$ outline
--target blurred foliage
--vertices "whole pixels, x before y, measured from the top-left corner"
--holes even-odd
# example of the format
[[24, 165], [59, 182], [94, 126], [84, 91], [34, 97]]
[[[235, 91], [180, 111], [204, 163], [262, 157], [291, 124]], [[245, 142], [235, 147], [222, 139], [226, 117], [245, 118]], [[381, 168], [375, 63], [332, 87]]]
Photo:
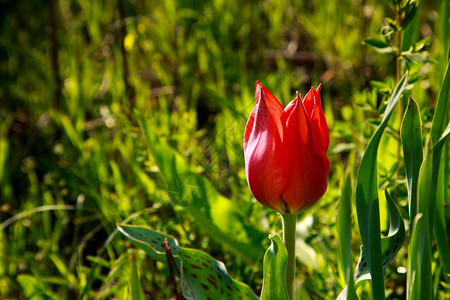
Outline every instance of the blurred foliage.
[[[204, 1], [184, 0], [148, 1], [116, 0], [92, 1], [85, 0], [13, 1], [2, 0], [0, 4], [0, 298], [131, 298], [130, 277], [136, 278], [135, 260], [143, 291], [148, 299], [169, 299], [171, 295], [169, 272], [162, 264], [146, 258], [141, 250], [128, 250], [131, 244], [117, 234], [115, 222], [143, 225], [174, 236], [183, 246], [199, 249], [222, 261], [233, 278], [246, 283], [259, 295], [261, 288], [263, 255], [270, 243], [268, 233], [281, 231], [279, 216], [256, 203], [247, 187], [242, 150], [243, 129], [254, 102], [254, 82], [259, 79], [285, 104], [293, 98], [296, 90], [304, 92], [322, 82], [322, 96], [331, 138], [329, 188], [323, 199], [299, 219], [297, 280], [303, 285], [297, 290], [302, 299], [333, 299], [342, 291], [346, 281], [337, 264], [336, 216], [343, 179], [348, 171], [353, 182], [364, 150], [386, 107], [386, 101], [396, 82], [396, 56], [378, 54], [362, 42], [372, 39], [392, 24], [384, 18], [396, 19], [388, 3], [372, 0], [349, 1], [286, 1]], [[415, 48], [406, 54], [411, 59], [402, 62], [402, 68], [418, 76], [410, 92], [420, 108], [424, 130], [429, 131], [445, 65], [449, 40], [448, 1], [421, 1], [415, 35], [429, 53], [429, 61], [413, 62]], [[380, 145], [378, 160], [381, 191], [388, 187], [403, 216], [408, 216], [408, 201], [405, 173], [391, 145], [398, 145], [398, 119], [393, 118]], [[402, 249], [386, 271], [386, 296], [392, 299], [403, 299], [406, 294], [406, 250]], [[194, 183], [202, 182], [201, 197], [190, 203], [169, 194], [174, 181], [194, 173]], [[448, 299], [438, 264], [432, 264], [437, 298]], [[353, 216], [351, 243], [353, 266], [357, 263], [360, 244], [356, 220]], [[371, 296], [368, 286], [357, 289], [361, 300]], [[433, 244], [432, 257], [437, 256], [437, 248]], [[386, 217], [386, 205], [379, 212]], [[387, 221], [380, 229], [388, 230]]]

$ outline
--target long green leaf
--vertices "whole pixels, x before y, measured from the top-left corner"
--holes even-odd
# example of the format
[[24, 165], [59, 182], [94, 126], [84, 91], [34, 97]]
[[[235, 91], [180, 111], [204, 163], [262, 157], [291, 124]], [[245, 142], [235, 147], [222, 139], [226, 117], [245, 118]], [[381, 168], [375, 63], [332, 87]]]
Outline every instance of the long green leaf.
[[288, 296], [285, 279], [285, 272], [287, 264], [287, 251], [281, 239], [278, 235], [272, 234], [269, 237], [271, 244], [267, 250], [264, 257], [263, 268], [263, 282], [260, 300], [269, 300], [274, 299], [287, 300]]
[[419, 175], [418, 198], [418, 212], [422, 213], [423, 217], [426, 227], [429, 231], [430, 238], [432, 236], [433, 228], [433, 223], [432, 221], [434, 216], [435, 200], [436, 188], [433, 184], [433, 159], [434, 155], [433, 150], [427, 142], [425, 157], [421, 167]]
[[176, 239], [171, 236], [142, 227], [121, 224], [117, 224], [118, 230], [137, 247], [143, 250], [153, 258], [167, 264], [167, 254], [163, 246], [163, 242], [166, 241], [180, 274], [181, 286], [181, 290], [185, 298], [190, 299], [259, 299], [248, 286], [231, 278], [227, 272], [223, 263], [216, 260], [206, 253], [193, 249], [179, 247]]
[[[433, 184], [433, 158], [434, 154], [428, 140], [426, 147], [425, 157], [421, 167], [419, 175], [418, 196], [418, 213], [420, 213], [421, 219], [420, 225], [413, 226], [412, 237], [413, 241], [409, 250], [409, 254], [412, 258], [411, 266], [409, 270], [411, 278], [408, 289], [411, 295], [410, 299], [433, 299], [431, 261], [431, 240], [433, 232], [436, 188]], [[415, 253], [419, 253], [419, 258], [414, 257]], [[414, 242], [414, 239], [418, 239], [418, 242]]]
[[436, 106], [435, 113], [432, 124], [430, 134], [432, 141], [432, 143], [436, 143], [443, 133], [445, 129], [445, 118], [450, 108], [449, 101], [450, 79], [450, 61], [447, 61], [447, 65], [446, 70], [443, 81], [441, 87], [438, 100]]
[[420, 112], [416, 102], [410, 97], [408, 104], [402, 123], [401, 130], [401, 138], [403, 149], [404, 162], [406, 174], [408, 190], [409, 207], [410, 227], [411, 229], [417, 209], [417, 189], [419, 172], [423, 157]]
[[407, 283], [407, 299], [412, 300], [433, 299], [431, 266], [431, 251], [430, 247], [423, 247], [430, 244], [430, 239], [429, 232], [426, 227], [426, 221], [424, 218], [422, 213], [418, 213], [415, 218], [413, 226], [413, 232], [409, 249]]
[[441, 155], [442, 149], [447, 140], [450, 135], [450, 123], [445, 127], [446, 120], [449, 118], [448, 111], [450, 108], [449, 100], [450, 86], [450, 60], [447, 64], [447, 68], [445, 73], [436, 107], [436, 112], [433, 119], [430, 135], [433, 143], [433, 167], [431, 183], [432, 189], [429, 196], [434, 198], [430, 199], [436, 199], [431, 211], [429, 221], [431, 225], [430, 231], [434, 230], [439, 252], [447, 278], [450, 271], [450, 252], [446, 230], [444, 205], [445, 207], [445, 187], [443, 192], [439, 192], [440, 187], [438, 185], [440, 175], [441, 159]]
[[348, 175], [345, 180], [341, 195], [341, 199], [339, 209], [337, 220], [338, 239], [340, 256], [340, 260], [342, 267], [346, 285], [344, 289], [337, 299], [353, 300], [358, 299], [356, 294], [353, 275], [353, 271], [351, 253], [351, 235], [352, 221], [351, 210], [352, 188], [350, 175]]
[[371, 139], [362, 159], [358, 173], [356, 185], [356, 204], [358, 221], [361, 237], [367, 256], [369, 266], [372, 279], [372, 292], [374, 300], [385, 299], [384, 287], [383, 264], [381, 256], [381, 245], [378, 195], [377, 172], [377, 152], [381, 137], [387, 125], [396, 104], [400, 98], [406, 86], [408, 76], [406, 73], [396, 87], [387, 105], [382, 121]]
[[441, 138], [434, 144], [432, 152], [433, 152], [433, 167], [431, 183], [431, 187], [433, 190], [430, 195], [430, 198], [434, 196], [435, 204], [431, 212], [432, 214], [430, 220], [430, 226], [434, 225], [433, 227], [440, 256], [447, 279], [450, 273], [450, 253], [449, 242], [447, 237], [445, 215], [445, 195], [446, 183], [444, 180], [446, 167], [441, 169], [441, 161], [444, 165], [449, 163], [441, 158], [442, 149], [450, 136], [450, 123], [449, 123]]
[[[430, 239], [434, 228], [439, 252], [447, 278], [450, 271], [450, 251], [446, 231], [444, 206], [445, 204], [445, 191], [439, 191], [443, 187], [438, 187], [438, 183], [440, 175], [441, 157], [441, 152], [444, 145], [450, 134], [450, 123], [445, 125], [449, 117], [449, 112], [450, 106], [449, 102], [450, 84], [450, 61], [447, 61], [447, 67], [441, 87], [431, 128], [430, 136], [431, 140], [434, 144], [432, 148], [433, 157], [432, 172], [430, 181], [431, 189], [427, 196], [435, 200], [430, 208], [429, 217], [424, 219], [430, 223]], [[436, 213], [436, 222], [434, 222], [435, 215]]]
[[[446, 192], [448, 189], [448, 175], [445, 171], [445, 168], [442, 168], [439, 173], [436, 195], [436, 204], [435, 217], [434, 232], [441, 262], [448, 281], [450, 273], [450, 250], [449, 241], [447, 236], [446, 223], [447, 222], [445, 214]], [[442, 156], [441, 161], [442, 164], [448, 164], [448, 160], [444, 160], [447, 158]]]
[[[403, 219], [397, 206], [392, 198], [386, 188], [385, 195], [388, 206], [389, 218], [389, 231], [388, 236], [381, 238], [382, 260], [383, 274], [387, 267], [403, 245], [405, 238], [405, 229]], [[372, 279], [370, 270], [370, 266], [368, 263], [368, 257], [364, 246], [362, 246], [360, 256], [357, 267], [355, 271], [355, 286], [358, 287], [362, 281]]]

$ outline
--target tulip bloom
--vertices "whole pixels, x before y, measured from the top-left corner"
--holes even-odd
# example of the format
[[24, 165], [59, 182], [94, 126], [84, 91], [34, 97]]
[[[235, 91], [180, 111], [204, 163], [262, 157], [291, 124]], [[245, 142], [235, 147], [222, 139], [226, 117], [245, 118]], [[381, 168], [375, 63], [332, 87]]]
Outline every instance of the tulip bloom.
[[322, 197], [326, 190], [329, 167], [329, 162], [326, 154], [329, 144], [329, 134], [319, 95], [320, 85], [316, 91], [313, 87], [306, 95], [303, 102], [300, 94], [284, 108], [276, 98], [263, 86], [256, 81], [255, 106], [246, 124], [244, 139], [245, 166], [248, 183], [253, 196], [262, 204], [283, 214], [296, 214], [312, 206]]

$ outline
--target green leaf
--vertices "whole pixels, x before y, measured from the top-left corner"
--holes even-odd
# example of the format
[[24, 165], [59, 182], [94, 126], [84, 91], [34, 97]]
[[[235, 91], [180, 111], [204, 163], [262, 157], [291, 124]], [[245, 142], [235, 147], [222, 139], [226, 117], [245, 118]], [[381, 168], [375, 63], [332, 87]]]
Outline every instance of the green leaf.
[[432, 179], [430, 184], [434, 187], [429, 195], [432, 199], [436, 199], [433, 208], [431, 218], [436, 212], [436, 222], [434, 223], [432, 218], [429, 221], [433, 226], [439, 251], [447, 278], [450, 271], [450, 253], [446, 231], [444, 205], [445, 207], [445, 192], [438, 191], [438, 183], [440, 170], [441, 152], [444, 145], [450, 133], [450, 122], [444, 130], [446, 120], [449, 118], [448, 111], [450, 106], [449, 103], [450, 77], [450, 61], [448, 61], [446, 70], [439, 95], [438, 101], [436, 105], [436, 111], [433, 120], [430, 134], [431, 140], [434, 144], [432, 149], [433, 155]]
[[74, 286], [78, 286], [78, 281], [76, 277], [67, 269], [67, 265], [65, 263], [58, 255], [54, 254], [50, 254], [49, 257], [50, 259], [54, 264], [57, 269], [60, 273], [63, 278], [67, 280], [70, 284]]
[[338, 299], [344, 299], [353, 300], [358, 299], [355, 289], [353, 273], [351, 250], [351, 232], [352, 224], [351, 207], [352, 191], [350, 175], [347, 175], [341, 194], [341, 198], [337, 220], [338, 239], [341, 265], [342, 267], [346, 285], [344, 289], [338, 297]]
[[391, 27], [393, 26], [385, 25], [387, 26], [383, 26], [381, 30], [381, 34], [383, 37], [387, 37], [391, 35], [395, 32], [395, 28]]
[[422, 213], [418, 213], [415, 218], [413, 226], [412, 236], [409, 250], [408, 261], [407, 288], [407, 299], [412, 300], [433, 299], [431, 263], [431, 249], [429, 246], [431, 242], [425, 219], [424, 218]]
[[356, 204], [358, 221], [361, 237], [366, 254], [367, 260], [366, 262], [372, 275], [372, 291], [374, 299], [384, 299], [384, 287], [383, 264], [381, 256], [381, 244], [380, 231], [379, 208], [378, 192], [377, 173], [377, 156], [378, 148], [381, 138], [396, 104], [400, 98], [406, 86], [408, 76], [406, 73], [396, 87], [387, 105], [382, 121], [371, 139], [362, 159], [358, 172], [356, 187]]
[[373, 81], [370, 81], [371, 86], [380, 91], [381, 92], [386, 92], [390, 91], [390, 86], [389, 84], [385, 82], [372, 80]]
[[415, 43], [414, 47], [414, 51], [419, 52], [425, 50], [429, 50], [432, 37], [430, 36], [431, 37], [427, 37], [421, 40], [416, 43]]
[[173, 256], [177, 267], [180, 273], [181, 289], [183, 296], [188, 299], [259, 299], [248, 286], [231, 278], [227, 272], [223, 263], [216, 260], [206, 253], [193, 249], [179, 247], [176, 239], [171, 236], [142, 227], [122, 224], [117, 224], [117, 229], [137, 247], [143, 250], [153, 258], [167, 264], [167, 255], [162, 243], [166, 240]]
[[419, 108], [413, 98], [409, 98], [408, 105], [404, 115], [401, 127], [401, 138], [403, 149], [404, 162], [407, 181], [409, 205], [410, 227], [411, 228], [417, 209], [417, 192], [419, 172], [423, 157], [422, 148], [421, 121]]
[[[441, 162], [442, 160], [441, 155], [443, 147], [450, 136], [450, 123], [449, 123], [441, 138], [434, 144], [432, 152], [433, 152], [433, 167], [431, 183], [431, 188], [435, 190], [430, 193], [431, 199], [436, 199], [435, 204], [431, 212], [436, 219], [430, 218], [430, 227], [434, 223], [433, 227], [440, 256], [447, 278], [450, 273], [450, 252], [446, 229], [445, 212], [445, 193], [446, 185], [444, 180], [445, 174], [439, 174], [446, 171], [446, 167], [441, 168]], [[442, 166], [443, 165], [444, 167], [447, 162], [444, 158]]]
[[433, 227], [433, 223], [435, 204], [435, 200], [436, 188], [433, 184], [433, 158], [434, 154], [432, 149], [427, 142], [425, 157], [420, 170], [419, 174], [418, 195], [418, 212], [422, 213], [423, 217], [426, 227], [429, 231], [430, 236], [432, 236]]
[[[388, 206], [389, 218], [389, 232], [387, 237], [381, 238], [382, 259], [383, 273], [384, 273], [388, 265], [394, 258], [404, 243], [405, 237], [405, 229], [403, 219], [397, 206], [392, 198], [386, 188], [385, 193]], [[370, 273], [370, 266], [368, 262], [369, 259], [364, 246], [362, 246], [360, 256], [357, 267], [355, 271], [355, 286], [359, 286], [363, 280], [368, 280], [372, 278]]]
[[414, 63], [423, 62], [430, 62], [429, 56], [428, 52], [419, 52], [421, 53], [413, 52], [415, 53], [407, 51], [406, 52], [402, 52], [402, 58], [406, 60], [408, 62]]
[[265, 253], [263, 267], [263, 282], [260, 300], [280, 299], [281, 300], [288, 299], [288, 295], [286, 287], [285, 274], [288, 256], [287, 251], [280, 237], [274, 233], [268, 236], [271, 242], [271, 244]]
[[[440, 154], [442, 150], [442, 148], [446, 142], [450, 135], [450, 121], [447, 125], [447, 126], [439, 140], [433, 145], [433, 152], [436, 153]], [[436, 161], [435, 163], [437, 163]]]
[[436, 143], [441, 136], [444, 130], [445, 122], [445, 117], [450, 107], [449, 102], [450, 77], [450, 62], [447, 62], [446, 73], [445, 71], [444, 79], [442, 83], [440, 91], [438, 100], [436, 106], [435, 114], [432, 123], [430, 135], [433, 143]]
[[376, 51], [380, 53], [386, 54], [387, 53], [395, 53], [396, 51], [395, 47], [391, 47], [388, 43], [377, 39], [367, 39], [369, 40], [365, 40], [364, 43], [372, 47]]
[[433, 184], [433, 159], [434, 153], [428, 141], [424, 160], [421, 167], [419, 175], [418, 196], [418, 216], [420, 213], [420, 218], [416, 217], [419, 221], [414, 224], [412, 234], [412, 242], [408, 253], [411, 257], [410, 262], [409, 272], [408, 276], [410, 277], [408, 289], [410, 295], [410, 299], [433, 299], [431, 263], [431, 239], [433, 231], [436, 188]]
[[450, 271], [450, 254], [449, 243], [447, 235], [446, 224], [445, 208], [446, 198], [446, 192], [449, 180], [448, 167], [445, 165], [448, 164], [448, 143], [444, 149], [447, 148], [444, 154], [441, 158], [441, 163], [442, 167], [439, 172], [437, 188], [436, 195], [436, 202], [435, 219], [434, 232], [439, 253], [440, 259], [442, 263], [445, 273], [448, 282]]
[[[413, 39], [417, 39], [417, 33], [419, 21], [418, 7], [418, 3], [416, 2], [412, 2], [407, 6], [405, 7], [406, 11], [405, 17], [403, 20], [402, 24], [401, 24], [404, 29], [406, 29], [403, 35], [407, 37], [408, 38], [412, 38], [412, 39], [407, 42], [411, 43], [407, 48], [415, 41]], [[409, 23], [411, 23], [414, 19], [414, 22], [411, 27], [408, 27]], [[413, 28], [411, 32], [406, 31], [410, 28]], [[402, 48], [407, 45], [404, 43], [402, 43]], [[413, 34], [414, 32], [416, 36], [409, 36]]]

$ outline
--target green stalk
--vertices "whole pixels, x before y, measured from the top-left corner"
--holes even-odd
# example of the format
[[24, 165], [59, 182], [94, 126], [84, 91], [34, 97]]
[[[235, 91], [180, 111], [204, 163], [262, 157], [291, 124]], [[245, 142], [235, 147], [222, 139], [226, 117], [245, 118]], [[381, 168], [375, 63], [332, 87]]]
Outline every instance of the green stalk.
[[[402, 73], [401, 54], [402, 56], [402, 38], [403, 28], [397, 32], [397, 44], [396, 67], [396, 83], [398, 84], [403, 74]], [[398, 133], [400, 137], [401, 131], [401, 125], [404, 111], [403, 106], [403, 100], [399, 101], [397, 110], [399, 115], [397, 116], [399, 124], [398, 125]], [[397, 162], [402, 161], [401, 139], [399, 139], [397, 145]], [[400, 10], [400, 6], [397, 6], [397, 24], [400, 28], [402, 25], [402, 16]], [[397, 164], [395, 172], [399, 177], [400, 165], [398, 162]], [[398, 197], [398, 189], [395, 189], [395, 196]]]
[[288, 256], [286, 271], [286, 285], [288, 294], [290, 300], [294, 300], [295, 290], [295, 243], [296, 221], [296, 215], [288, 214], [282, 214], [283, 241], [287, 250]]

